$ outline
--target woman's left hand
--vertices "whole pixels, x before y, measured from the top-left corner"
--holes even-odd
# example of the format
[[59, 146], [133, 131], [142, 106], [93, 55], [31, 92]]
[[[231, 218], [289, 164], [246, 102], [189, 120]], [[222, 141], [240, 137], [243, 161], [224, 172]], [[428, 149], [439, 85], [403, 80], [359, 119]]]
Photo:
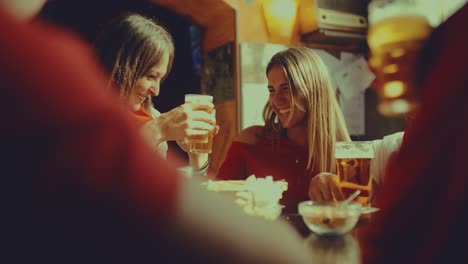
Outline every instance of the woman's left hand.
[[310, 180], [308, 194], [310, 199], [314, 201], [331, 201], [344, 200], [344, 196], [341, 190], [339, 176], [334, 174], [328, 173], [320, 173], [314, 177]]

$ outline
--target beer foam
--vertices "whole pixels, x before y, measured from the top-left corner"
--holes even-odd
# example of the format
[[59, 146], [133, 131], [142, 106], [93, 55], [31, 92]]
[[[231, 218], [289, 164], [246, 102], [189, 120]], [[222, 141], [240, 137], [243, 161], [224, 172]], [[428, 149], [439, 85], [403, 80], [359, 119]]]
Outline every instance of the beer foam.
[[335, 158], [339, 159], [362, 158], [370, 159], [374, 158], [374, 153], [373, 146], [371, 141], [356, 141], [354, 142], [337, 142], [335, 145]]
[[418, 1], [415, 3], [411, 3], [395, 1], [376, 1], [370, 3], [368, 7], [368, 19], [370, 25], [374, 25], [379, 22], [386, 19], [395, 17], [408, 16], [420, 16], [427, 19], [427, 11], [425, 8], [424, 3], [418, 3]]

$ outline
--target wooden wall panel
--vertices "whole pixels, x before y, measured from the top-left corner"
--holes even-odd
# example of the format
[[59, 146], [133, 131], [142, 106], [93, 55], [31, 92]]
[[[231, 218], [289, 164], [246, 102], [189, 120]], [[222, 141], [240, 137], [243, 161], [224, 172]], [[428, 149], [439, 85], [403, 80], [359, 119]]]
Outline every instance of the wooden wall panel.
[[236, 9], [233, 7], [238, 3], [233, 0], [224, 1], [222, 0], [199, 0], [195, 1], [179, 0], [151, 0], [152, 3], [169, 8], [181, 15], [190, 18], [195, 23], [204, 28], [205, 32], [203, 43], [203, 51], [207, 52], [221, 45], [235, 40], [236, 32]]

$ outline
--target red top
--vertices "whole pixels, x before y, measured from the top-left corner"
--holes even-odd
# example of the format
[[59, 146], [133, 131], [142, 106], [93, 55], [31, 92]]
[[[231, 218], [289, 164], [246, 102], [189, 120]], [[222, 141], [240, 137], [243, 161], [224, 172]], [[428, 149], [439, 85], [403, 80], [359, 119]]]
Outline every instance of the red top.
[[287, 207], [282, 212], [296, 212], [298, 202], [308, 200], [308, 187], [311, 176], [310, 172], [306, 170], [308, 157], [308, 152], [307, 148], [295, 145], [286, 137], [282, 137], [275, 143], [268, 137], [262, 136], [256, 144], [249, 144], [233, 141], [229, 149], [226, 158], [218, 174], [217, 179], [222, 180], [234, 180], [245, 179], [252, 174], [259, 178], [261, 177], [272, 176], [274, 180], [284, 180], [288, 182], [288, 190], [283, 193], [283, 197], [281, 203]]
[[376, 215], [362, 241], [364, 263], [467, 263], [466, 242], [468, 235], [468, 170], [467, 163], [468, 141], [468, 69], [466, 65], [468, 61], [468, 36], [465, 29], [468, 24], [468, 5], [465, 6], [434, 31], [424, 51], [421, 65], [423, 73], [422, 88], [424, 93], [420, 113], [406, 133], [399, 153], [389, 165], [386, 181], [377, 200], [378, 205], [382, 210]]
[[2, 238], [9, 245], [5, 249], [6, 254], [14, 254], [15, 261], [26, 262], [31, 255], [41, 259], [46, 259], [48, 263], [86, 262], [105, 263], [130, 263], [139, 262], [139, 258], [152, 257], [158, 243], [167, 242], [160, 235], [174, 217], [179, 177], [172, 165], [158, 157], [144, 142], [137, 132], [133, 122], [117, 96], [112, 96], [106, 88], [106, 80], [91, 50], [75, 37], [53, 28], [38, 24], [19, 24], [0, 10], [0, 80], [1, 90], [0, 119], [2, 123], [0, 155], [2, 182], [2, 227]]
[[137, 127], [141, 127], [144, 124], [154, 119], [144, 108], [140, 107], [141, 108], [137, 111], [130, 111], [130, 113], [132, 116], [134, 120], [134, 122]]

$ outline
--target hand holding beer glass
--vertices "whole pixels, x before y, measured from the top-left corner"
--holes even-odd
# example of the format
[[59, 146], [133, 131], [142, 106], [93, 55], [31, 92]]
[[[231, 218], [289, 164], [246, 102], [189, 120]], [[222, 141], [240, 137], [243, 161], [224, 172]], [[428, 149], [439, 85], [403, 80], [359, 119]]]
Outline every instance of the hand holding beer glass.
[[[189, 145], [189, 151], [192, 153], [211, 153], [212, 149], [214, 133], [214, 129], [210, 131], [201, 130], [197, 133], [189, 136], [186, 139]], [[196, 111], [203, 111], [211, 115], [215, 118], [216, 111], [211, 107], [204, 106], [204, 102], [208, 102], [211, 104], [213, 101], [213, 97], [209, 95], [193, 94], [185, 94], [185, 103], [194, 103], [195, 105], [199, 105], [199, 107], [195, 107], [191, 110]]]
[[335, 146], [335, 154], [336, 170], [340, 180], [341, 191], [346, 199], [357, 190], [361, 191], [360, 195], [355, 199], [365, 206], [370, 205], [370, 196], [372, 189], [372, 180], [370, 174], [370, 162], [374, 155], [372, 142], [368, 141], [354, 142], [337, 142]]
[[416, 109], [418, 105], [414, 79], [415, 75], [415, 69], [421, 47], [430, 34], [432, 29], [427, 20], [425, 12], [425, 5], [428, 3], [424, 0], [372, 0], [368, 7], [369, 15], [369, 23], [368, 42], [371, 54], [369, 62], [371, 68], [376, 75], [376, 86], [380, 99], [378, 107], [379, 112], [387, 116], [396, 116], [411, 112]]

